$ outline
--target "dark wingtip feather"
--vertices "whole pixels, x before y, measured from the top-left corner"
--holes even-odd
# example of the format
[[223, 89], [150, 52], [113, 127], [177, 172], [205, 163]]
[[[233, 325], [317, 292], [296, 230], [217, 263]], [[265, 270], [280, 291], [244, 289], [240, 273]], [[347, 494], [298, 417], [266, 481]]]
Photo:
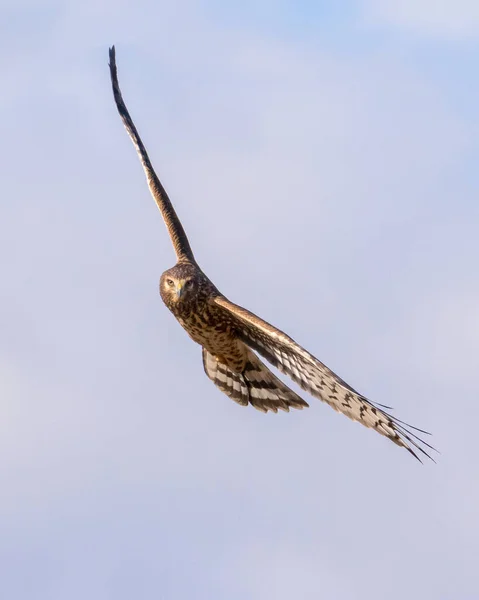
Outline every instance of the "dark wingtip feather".
[[109, 49], [109, 66], [111, 70], [114, 69], [116, 69], [116, 58], [115, 47], [113, 44]]
[[437, 449], [407, 429], [405, 427], [412, 427], [405, 424], [403, 426], [396, 424], [396, 430], [399, 435], [404, 443], [407, 450], [417, 459], [422, 463], [421, 459], [411, 447], [412, 444], [416, 449], [433, 462], [436, 463], [434, 459], [427, 451], [422, 448], [420, 444], [434, 451], [439, 453]]
[[[399, 436], [403, 443], [403, 445], [418, 461], [422, 463], [422, 461], [417, 454], [411, 447], [412, 444], [415, 448], [434, 463], [437, 462], [420, 445], [424, 446], [431, 450], [440, 454], [436, 448], [414, 433], [414, 431], [430, 436], [431, 433], [409, 424], [396, 417], [394, 417], [387, 412], [383, 413], [389, 418], [394, 429]], [[361, 398], [368, 403], [376, 407], [383, 407], [384, 405], [371, 401], [364, 397]]]

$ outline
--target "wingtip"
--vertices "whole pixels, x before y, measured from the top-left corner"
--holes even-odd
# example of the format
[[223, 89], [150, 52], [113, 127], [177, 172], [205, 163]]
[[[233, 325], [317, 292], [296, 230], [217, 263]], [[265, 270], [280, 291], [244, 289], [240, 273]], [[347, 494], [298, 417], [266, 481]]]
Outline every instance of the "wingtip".
[[[409, 446], [405, 446], [405, 447], [410, 454], [423, 465], [424, 463], [420, 456], [410, 447]], [[428, 459], [432, 461], [435, 464], [437, 464], [436, 460], [428, 453], [422, 448], [419, 446], [415, 444], [417, 449]], [[431, 449], [436, 450], [434, 451], [438, 452], [435, 448], [431, 447]]]
[[109, 65], [110, 67], [115, 65], [115, 45], [111, 45], [113, 46], [109, 47], [109, 57], [110, 61]]

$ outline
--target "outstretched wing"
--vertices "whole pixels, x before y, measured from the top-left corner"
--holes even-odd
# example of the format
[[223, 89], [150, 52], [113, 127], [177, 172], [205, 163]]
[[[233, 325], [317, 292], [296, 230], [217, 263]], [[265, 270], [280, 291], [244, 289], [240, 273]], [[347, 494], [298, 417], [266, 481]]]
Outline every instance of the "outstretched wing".
[[308, 405], [303, 399], [290, 389], [270, 371], [266, 365], [250, 350], [248, 350], [249, 355], [243, 372], [239, 373], [232, 371], [229, 367], [203, 348], [203, 363], [205, 372], [218, 388], [236, 402], [244, 406], [250, 404], [258, 410], [264, 412], [272, 411], [277, 413], [278, 409], [288, 412], [290, 408], [302, 409]]
[[408, 425], [387, 413], [382, 405], [374, 404], [356, 391], [332, 371], [283, 332], [264, 321], [249, 311], [231, 302], [221, 295], [211, 300], [224, 311], [224, 316], [234, 327], [240, 339], [288, 376], [303, 389], [328, 404], [336, 410], [389, 438], [398, 445], [405, 448], [414, 456], [420, 460], [413, 448], [432, 459], [422, 446], [434, 449], [413, 433], [411, 429], [427, 434], [428, 433]]
[[193, 253], [182, 225], [166, 192], [154, 170], [145, 147], [131, 118], [129, 113], [123, 100], [118, 81], [115, 53], [115, 47], [113, 46], [109, 49], [110, 64], [109, 62], [111, 80], [114, 98], [118, 111], [125, 127], [136, 149], [146, 175], [149, 188], [161, 213], [168, 230], [176, 254], [179, 261], [184, 260], [195, 262]]

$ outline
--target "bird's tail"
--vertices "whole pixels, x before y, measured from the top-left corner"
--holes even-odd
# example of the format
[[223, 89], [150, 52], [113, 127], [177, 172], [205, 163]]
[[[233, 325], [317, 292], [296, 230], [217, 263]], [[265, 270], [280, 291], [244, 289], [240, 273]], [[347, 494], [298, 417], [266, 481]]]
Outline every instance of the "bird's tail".
[[309, 406], [303, 399], [290, 389], [270, 371], [268, 367], [250, 350], [248, 350], [248, 358], [243, 372], [239, 373], [232, 371], [228, 366], [211, 355], [207, 350], [203, 349], [203, 362], [206, 374], [215, 384], [218, 388], [239, 404], [244, 405], [250, 404], [257, 409], [263, 412], [272, 411], [276, 413], [279, 409], [289, 412], [290, 408], [302, 409]]

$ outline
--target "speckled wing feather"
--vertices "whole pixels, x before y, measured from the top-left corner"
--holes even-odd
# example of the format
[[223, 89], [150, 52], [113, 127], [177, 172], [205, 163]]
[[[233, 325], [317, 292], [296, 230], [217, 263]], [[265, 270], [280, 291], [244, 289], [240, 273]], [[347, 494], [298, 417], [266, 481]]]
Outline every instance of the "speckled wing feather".
[[278, 409], [288, 412], [290, 408], [302, 409], [308, 405], [303, 399], [290, 389], [270, 371], [267, 367], [252, 351], [248, 350], [248, 358], [243, 373], [237, 373], [229, 369], [227, 365], [217, 359], [203, 347], [203, 363], [205, 372], [218, 388], [236, 402], [244, 406], [250, 404], [262, 412], [272, 411], [277, 413]]
[[408, 425], [387, 413], [381, 405], [374, 404], [356, 391], [332, 371], [283, 332], [264, 321], [249, 311], [231, 302], [221, 295], [212, 301], [225, 311], [225, 317], [235, 327], [237, 334], [245, 344], [256, 351], [282, 372], [287, 375], [304, 390], [328, 404], [334, 409], [387, 437], [398, 445], [405, 448], [419, 460], [414, 448], [432, 460], [422, 446], [434, 449], [413, 433], [411, 429], [427, 434], [428, 433]]

